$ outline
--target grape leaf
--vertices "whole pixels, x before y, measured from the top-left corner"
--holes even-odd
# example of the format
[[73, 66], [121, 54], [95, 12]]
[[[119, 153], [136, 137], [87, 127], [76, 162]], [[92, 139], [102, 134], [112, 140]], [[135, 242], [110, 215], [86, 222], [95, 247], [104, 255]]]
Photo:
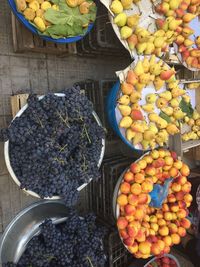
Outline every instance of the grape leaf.
[[165, 120], [169, 123], [171, 122], [171, 119], [168, 115], [161, 111], [159, 115], [159, 116]]
[[59, 0], [51, 0], [51, 2], [57, 5], [59, 4]]
[[179, 105], [179, 106], [183, 112], [187, 114], [187, 116], [191, 118], [193, 114], [194, 109], [193, 109], [191, 104], [190, 102], [188, 103], [183, 99], [182, 99]]

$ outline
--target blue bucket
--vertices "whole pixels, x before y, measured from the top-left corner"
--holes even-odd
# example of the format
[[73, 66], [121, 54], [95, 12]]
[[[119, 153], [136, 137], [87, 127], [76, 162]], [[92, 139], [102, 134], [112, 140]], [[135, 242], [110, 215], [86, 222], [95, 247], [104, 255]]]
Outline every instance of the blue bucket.
[[[123, 135], [120, 131], [116, 118], [115, 109], [116, 109], [117, 101], [120, 91], [120, 81], [118, 80], [114, 85], [110, 91], [107, 97], [106, 105], [106, 109], [109, 123], [118, 136], [122, 139], [123, 142], [133, 150], [136, 152], [140, 153], [138, 154], [143, 154], [144, 152], [144, 150], [135, 148]], [[150, 149], [149, 150], [145, 150], [145, 152], [149, 151]]]
[[14, 14], [21, 23], [34, 34], [35, 34], [41, 37], [43, 40], [51, 42], [63, 44], [68, 43], [72, 43], [76, 42], [80, 40], [87, 34], [90, 32], [94, 25], [94, 23], [91, 23], [89, 24], [87, 32], [83, 35], [82, 36], [78, 36], [72, 37], [55, 39], [48, 36], [40, 35], [37, 30], [37, 28], [32, 25], [24, 16], [24, 15], [17, 11], [16, 4], [14, 0], [8, 0], [8, 2]]

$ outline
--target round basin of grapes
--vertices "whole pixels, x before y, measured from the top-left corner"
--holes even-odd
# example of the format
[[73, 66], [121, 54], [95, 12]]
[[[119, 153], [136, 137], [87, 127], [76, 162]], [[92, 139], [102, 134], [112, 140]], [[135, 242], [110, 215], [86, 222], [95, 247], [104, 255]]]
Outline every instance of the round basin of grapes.
[[[4, 149], [5, 161], [9, 172], [12, 178], [16, 184], [20, 187], [28, 194], [38, 198], [41, 198], [41, 197], [39, 194], [27, 188], [22, 188], [20, 178], [19, 176], [18, 178], [11, 163], [10, 154], [10, 142], [9, 140], [5, 142]], [[98, 169], [100, 167], [102, 162], [105, 150], [105, 140], [103, 137], [101, 143], [102, 143], [101, 147], [101, 151], [99, 151], [98, 165]], [[21, 117], [24, 112], [28, 107], [28, 104], [27, 104], [18, 112], [13, 120], [13, 122], [16, 118]], [[91, 177], [88, 182], [84, 182], [80, 185], [76, 187], [77, 191], [79, 191], [83, 189], [92, 179]], [[93, 110], [92, 114], [98, 126], [102, 126], [99, 118], [95, 112]], [[42, 198], [47, 199], [58, 199], [61, 197], [57, 195], [53, 195], [52, 197], [42, 197]], [[58, 93], [60, 94], [54, 94], [55, 96], [59, 97], [63, 97], [66, 95], [64, 94]], [[40, 95], [39, 100], [41, 100], [45, 97]]]

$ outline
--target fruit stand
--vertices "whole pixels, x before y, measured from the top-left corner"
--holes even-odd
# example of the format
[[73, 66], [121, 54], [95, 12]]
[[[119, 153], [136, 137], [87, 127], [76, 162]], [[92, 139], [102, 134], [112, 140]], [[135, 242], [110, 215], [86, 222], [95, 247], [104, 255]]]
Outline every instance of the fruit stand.
[[4, 12], [0, 13], [0, 23], [4, 28], [0, 28], [2, 48], [0, 52], [0, 220], [1, 229], [0, 250], [0, 264], [4, 267], [133, 267], [198, 267], [198, 247], [193, 245], [192, 254], [197, 256], [190, 257], [191, 242], [198, 242], [199, 216], [199, 204], [198, 187], [200, 183], [200, 87], [200, 33], [199, 28], [200, 0], [192, 0], [24, 0], [0, 0]]

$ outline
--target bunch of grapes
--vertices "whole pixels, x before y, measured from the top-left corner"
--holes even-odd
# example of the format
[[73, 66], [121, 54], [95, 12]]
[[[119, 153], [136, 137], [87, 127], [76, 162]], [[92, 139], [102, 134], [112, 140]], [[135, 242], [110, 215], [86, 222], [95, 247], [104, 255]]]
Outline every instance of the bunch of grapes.
[[14, 119], [9, 128], [1, 131], [1, 139], [4, 141], [9, 140], [9, 152], [11, 165], [17, 177], [21, 183], [21, 188], [34, 191], [42, 198], [51, 197], [57, 195], [63, 198], [67, 207], [76, 204], [78, 197], [78, 193], [77, 188], [83, 184], [88, 182], [92, 179], [98, 179], [100, 175], [98, 168], [98, 163], [102, 148], [102, 139], [105, 138], [103, 128], [99, 126], [93, 115], [93, 105], [81, 91], [79, 87], [76, 86], [66, 90], [64, 96], [57, 96], [53, 94], [48, 94], [40, 101], [36, 95], [31, 95], [28, 100], [28, 107], [21, 116]]
[[103, 245], [103, 240], [108, 230], [104, 227], [96, 224], [94, 214], [89, 214], [84, 217], [79, 217], [77, 213], [71, 211], [65, 223], [54, 225], [51, 220], [47, 220], [42, 224], [40, 226], [40, 235], [33, 237], [17, 264], [11, 263], [4, 263], [2, 267], [64, 267], [68, 266], [75, 267], [92, 267], [103, 266], [106, 261], [106, 257]]

